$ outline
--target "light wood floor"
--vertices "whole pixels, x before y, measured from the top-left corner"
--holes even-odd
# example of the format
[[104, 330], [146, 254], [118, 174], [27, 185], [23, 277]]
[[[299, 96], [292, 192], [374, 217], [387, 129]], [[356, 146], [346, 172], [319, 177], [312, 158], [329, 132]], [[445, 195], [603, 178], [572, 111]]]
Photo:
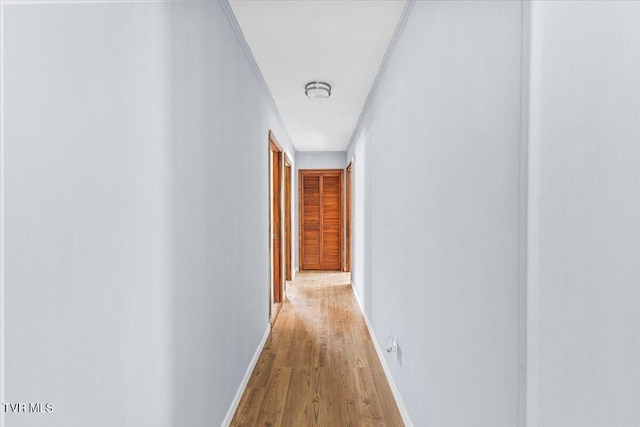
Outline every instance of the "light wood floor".
[[295, 280], [287, 289], [287, 296], [248, 384], [232, 422], [231, 426], [282, 426], [286, 427], [315, 426], [335, 427], [360, 426], [404, 426], [402, 420], [374, 348], [364, 320], [350, 287], [349, 273], [305, 273], [297, 273]]

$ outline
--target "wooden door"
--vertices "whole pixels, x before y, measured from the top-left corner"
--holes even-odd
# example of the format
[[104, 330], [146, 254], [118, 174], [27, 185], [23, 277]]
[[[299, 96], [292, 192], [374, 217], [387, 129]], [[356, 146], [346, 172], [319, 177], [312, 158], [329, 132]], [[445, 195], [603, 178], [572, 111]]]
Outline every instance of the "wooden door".
[[335, 170], [299, 170], [300, 206], [300, 250], [301, 270], [341, 270], [343, 257], [343, 172], [340, 168]]

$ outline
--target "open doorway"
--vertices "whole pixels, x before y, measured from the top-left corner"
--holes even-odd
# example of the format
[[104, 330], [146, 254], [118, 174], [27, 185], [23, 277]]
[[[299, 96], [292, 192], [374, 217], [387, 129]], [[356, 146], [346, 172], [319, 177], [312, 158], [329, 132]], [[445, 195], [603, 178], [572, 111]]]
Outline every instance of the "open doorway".
[[269, 314], [271, 324], [275, 321], [284, 297], [284, 286], [283, 273], [284, 269], [282, 220], [283, 222], [282, 207], [283, 160], [284, 154], [282, 148], [275, 137], [272, 131], [269, 131], [269, 138], [270, 204], [270, 234], [271, 276]]

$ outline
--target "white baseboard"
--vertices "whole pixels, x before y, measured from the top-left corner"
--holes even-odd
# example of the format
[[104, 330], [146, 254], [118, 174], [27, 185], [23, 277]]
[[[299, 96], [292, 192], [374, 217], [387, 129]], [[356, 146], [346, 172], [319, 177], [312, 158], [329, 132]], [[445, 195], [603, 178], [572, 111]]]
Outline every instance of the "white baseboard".
[[235, 395], [221, 424], [221, 427], [228, 427], [231, 423], [244, 392], [255, 367], [262, 351], [265, 345], [271, 330], [271, 325], [267, 323], [267, 327], [261, 341], [258, 346], [248, 366], [243, 379]]
[[396, 403], [404, 423], [406, 427], [413, 427], [413, 423], [397, 386], [393, 377], [389, 366], [386, 359], [385, 354], [380, 346], [367, 315], [363, 305], [358, 295], [353, 286], [353, 281], [352, 283], [352, 291], [360, 308], [362, 314], [364, 318], [375, 348], [377, 354], [382, 366]]

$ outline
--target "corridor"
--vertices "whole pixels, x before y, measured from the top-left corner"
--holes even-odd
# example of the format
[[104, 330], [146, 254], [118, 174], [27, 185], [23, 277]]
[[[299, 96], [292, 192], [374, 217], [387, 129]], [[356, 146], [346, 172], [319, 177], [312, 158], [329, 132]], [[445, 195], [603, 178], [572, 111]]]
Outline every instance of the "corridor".
[[284, 303], [248, 384], [231, 425], [236, 426], [356, 426], [362, 425], [397, 426], [404, 425], [350, 285], [350, 273], [330, 273], [300, 272], [287, 290], [287, 299]]
[[640, 0], [569, 0], [0, 0], [0, 427], [344, 427], [351, 426], [464, 427], [640, 427]]

